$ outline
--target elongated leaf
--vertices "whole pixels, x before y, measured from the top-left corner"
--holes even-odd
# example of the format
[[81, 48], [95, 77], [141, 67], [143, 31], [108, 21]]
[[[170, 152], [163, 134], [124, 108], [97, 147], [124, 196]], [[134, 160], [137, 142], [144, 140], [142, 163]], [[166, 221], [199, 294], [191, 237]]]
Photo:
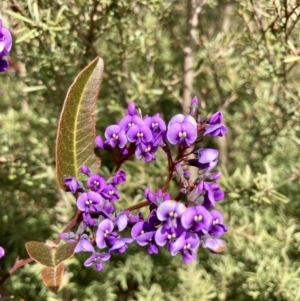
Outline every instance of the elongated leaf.
[[79, 73], [69, 90], [64, 103], [60, 118], [56, 143], [56, 178], [61, 188], [64, 188], [64, 184], [63, 179], [67, 176], [80, 178], [80, 166], [84, 164], [88, 165], [91, 170], [95, 172], [100, 168], [100, 159], [94, 153], [94, 139], [96, 134], [95, 129], [95, 117], [94, 112], [98, 95], [103, 77], [104, 63], [102, 59], [98, 57]]
[[64, 264], [60, 264], [54, 267], [45, 267], [42, 271], [42, 279], [45, 286], [54, 293], [57, 294], [61, 284], [64, 272]]
[[75, 247], [77, 243], [76, 242], [70, 243], [65, 244], [58, 247], [56, 246], [50, 246], [46, 243], [35, 241], [28, 241], [25, 245], [27, 251], [30, 257], [37, 262], [49, 267], [54, 267], [59, 264], [62, 263], [68, 259], [73, 256]]

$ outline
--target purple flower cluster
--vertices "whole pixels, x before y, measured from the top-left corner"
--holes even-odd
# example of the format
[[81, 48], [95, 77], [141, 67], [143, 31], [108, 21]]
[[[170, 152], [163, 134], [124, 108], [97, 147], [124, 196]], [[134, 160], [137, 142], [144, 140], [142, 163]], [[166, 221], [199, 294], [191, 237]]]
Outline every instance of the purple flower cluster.
[[8, 64], [6, 60], [3, 59], [3, 57], [8, 55], [11, 49], [12, 43], [12, 37], [10, 31], [6, 28], [2, 26], [2, 19], [0, 19], [0, 72], [4, 72], [8, 68]]
[[[125, 229], [128, 225], [135, 223], [138, 217], [132, 215], [129, 211], [117, 212], [114, 207], [113, 203], [119, 200], [119, 194], [117, 186], [126, 180], [126, 176], [125, 172], [121, 170], [117, 171], [113, 177], [106, 181], [103, 177], [97, 174], [92, 174], [87, 166], [81, 166], [81, 171], [87, 176], [86, 187], [74, 178], [69, 177], [65, 178], [65, 184], [67, 188], [75, 194], [80, 193], [77, 199], [77, 207], [82, 213], [82, 220], [76, 233], [62, 233], [60, 237], [68, 242], [78, 239], [78, 243], [74, 251], [75, 253], [80, 252], [92, 252], [93, 254], [85, 261], [84, 265], [87, 266], [95, 265], [96, 270], [100, 271], [103, 267], [103, 262], [109, 259], [112, 253], [122, 253], [126, 251], [129, 243], [133, 242], [132, 238], [121, 237], [119, 233]], [[86, 233], [87, 228], [94, 232], [93, 237], [89, 237]], [[104, 253], [102, 249], [106, 249]]]
[[[62, 233], [61, 238], [68, 242], [78, 240], [75, 252], [89, 252], [93, 254], [84, 262], [85, 266], [95, 265], [96, 270], [100, 271], [104, 267], [103, 262], [109, 260], [113, 253], [122, 253], [126, 251], [129, 244], [135, 241], [139, 246], [148, 246], [148, 254], [157, 254], [162, 247], [166, 247], [172, 256], [181, 254], [183, 261], [187, 263], [196, 258], [196, 250], [201, 246], [215, 253], [221, 252], [225, 247], [225, 242], [220, 238], [227, 230], [220, 212], [215, 209], [216, 204], [224, 199], [224, 193], [215, 181], [221, 176], [220, 172], [212, 172], [218, 161], [218, 151], [210, 148], [202, 148], [198, 145], [206, 135], [214, 136], [222, 136], [227, 133], [227, 128], [222, 124], [223, 117], [221, 112], [214, 113], [211, 117], [196, 121], [194, 117], [198, 107], [198, 101], [196, 97], [192, 100], [190, 115], [177, 114], [167, 123], [158, 115], [141, 117], [135, 107], [134, 103], [130, 103], [124, 117], [116, 124], [108, 126], [104, 133], [106, 140], [98, 136], [95, 140], [96, 147], [110, 153], [116, 164], [116, 171], [110, 179], [106, 180], [98, 174], [92, 174], [87, 166], [81, 166], [81, 172], [88, 177], [85, 185], [70, 177], [65, 178], [65, 186], [77, 196], [77, 207], [81, 214], [82, 220], [76, 233]], [[125, 161], [134, 156], [138, 159], [144, 158], [145, 162], [155, 161], [155, 153], [160, 147], [165, 152], [168, 160], [168, 170], [166, 170], [166, 180], [162, 187], [155, 192], [146, 187], [144, 194], [147, 201], [140, 206], [138, 204], [123, 211], [116, 210], [115, 203], [120, 200], [118, 185], [126, 181], [126, 173], [119, 168]], [[178, 189], [177, 194], [172, 196], [167, 192], [168, 186], [173, 176], [177, 177]], [[133, 215], [132, 211], [147, 205], [149, 208], [148, 217], [143, 217], [140, 211]], [[188, 169], [189, 165], [198, 169], [198, 176], [192, 180]], [[120, 233], [126, 229], [130, 229], [132, 237], [126, 237]], [[196, 155], [196, 159], [188, 159], [190, 154]], [[176, 148], [176, 156], [171, 155]]]

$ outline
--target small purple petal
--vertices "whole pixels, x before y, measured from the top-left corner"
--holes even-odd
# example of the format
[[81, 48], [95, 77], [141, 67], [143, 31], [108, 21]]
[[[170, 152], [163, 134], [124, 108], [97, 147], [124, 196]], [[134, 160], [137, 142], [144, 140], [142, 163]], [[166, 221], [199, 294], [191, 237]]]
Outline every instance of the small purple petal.
[[94, 248], [89, 239], [87, 235], [85, 234], [84, 233], [81, 237], [74, 250], [74, 253], [81, 252], [94, 252]]
[[160, 221], [165, 221], [170, 218], [180, 218], [181, 214], [182, 215], [186, 208], [184, 204], [182, 203], [171, 200], [167, 201], [165, 201], [159, 205], [158, 209], [157, 210], [157, 216]]
[[137, 111], [135, 107], [135, 103], [134, 102], [130, 102], [128, 105], [128, 107], [126, 111], [126, 115], [132, 115], [130, 116], [138, 115]]
[[64, 178], [64, 183], [67, 188], [69, 188], [72, 193], [75, 193], [83, 190], [82, 188], [82, 184], [79, 182], [78, 182], [76, 178], [71, 177], [68, 177]]
[[211, 137], [221, 136], [219, 137], [221, 137], [225, 135], [228, 131], [228, 130], [224, 125], [220, 124], [216, 124], [207, 127], [204, 133], [204, 136], [208, 135], [209, 133]]
[[137, 239], [137, 237], [143, 234], [143, 232], [142, 234], [144, 222], [143, 221], [139, 221], [141, 222], [137, 222], [132, 228], [131, 231], [131, 235], [133, 239]]
[[4, 248], [0, 246], [0, 258], [4, 257], [5, 256], [5, 252]]
[[145, 124], [143, 120], [138, 116], [137, 115], [131, 116], [132, 115], [128, 115], [124, 117], [119, 121], [118, 125], [127, 133], [130, 128], [135, 125], [143, 125]]
[[152, 232], [148, 232], [143, 234], [139, 236], [138, 236], [136, 240], [139, 245], [144, 246], [148, 244], [149, 244], [149, 242], [153, 239], [156, 232], [157, 231], [150, 231]]
[[130, 212], [124, 212], [120, 214], [119, 214], [115, 220], [115, 225], [117, 226], [119, 231], [120, 231], [124, 230], [127, 226], [128, 222], [128, 213]]
[[118, 185], [126, 181], [126, 175], [125, 171], [121, 170], [120, 170], [118, 171], [117, 171], [115, 175], [112, 177], [111, 182], [114, 185]]
[[97, 271], [103, 270], [104, 266], [102, 262], [103, 261], [107, 261], [112, 256], [108, 253], [94, 253], [93, 255], [84, 262], [84, 266], [88, 267], [92, 265], [93, 264], [95, 264], [95, 267]]
[[188, 249], [190, 250], [186, 250], [185, 252], [182, 252], [182, 258], [184, 262], [184, 263], [188, 263], [193, 260], [196, 259], [196, 255], [194, 251], [195, 250]]
[[170, 244], [170, 246], [169, 250], [172, 256], [178, 255], [176, 254], [183, 249], [185, 245], [186, 240], [185, 239], [185, 235], [187, 234], [183, 233], [174, 243]]
[[168, 128], [169, 127], [174, 124], [177, 123], [182, 123], [184, 121], [185, 117], [183, 114], [178, 114], [173, 117], [171, 119], [168, 124]]
[[6, 60], [1, 59], [1, 56], [0, 59], [0, 72], [3, 72], [7, 70], [8, 68], [8, 64]]
[[168, 241], [169, 231], [164, 227], [162, 226], [158, 228], [155, 234], [155, 240], [156, 244], [160, 246], [164, 246]]
[[225, 249], [226, 245], [225, 241], [221, 239], [213, 238], [206, 238], [204, 241], [203, 247], [206, 248], [208, 248], [211, 252], [215, 253], [219, 253], [223, 251]]
[[208, 163], [209, 163], [216, 160], [218, 158], [218, 154], [219, 154], [218, 150], [207, 148], [203, 148], [198, 151], [199, 158], [199, 162], [203, 164]]
[[85, 165], [85, 164], [81, 166], [80, 169], [83, 174], [88, 175], [90, 174], [90, 170], [87, 165]]
[[215, 113], [211, 116], [209, 118], [207, 122], [209, 124], [213, 125], [217, 124], [221, 124], [223, 120], [223, 115], [221, 111], [219, 111]]
[[101, 232], [111, 233], [113, 231], [114, 227], [113, 222], [111, 220], [107, 219], [103, 220], [98, 226], [98, 230], [103, 231]]
[[155, 242], [151, 242], [149, 245], [148, 250], [148, 254], [158, 254], [159, 251], [157, 245], [156, 246]]
[[99, 148], [102, 149], [104, 148], [104, 144], [102, 139], [101, 136], [97, 136], [94, 141], [95, 145]]

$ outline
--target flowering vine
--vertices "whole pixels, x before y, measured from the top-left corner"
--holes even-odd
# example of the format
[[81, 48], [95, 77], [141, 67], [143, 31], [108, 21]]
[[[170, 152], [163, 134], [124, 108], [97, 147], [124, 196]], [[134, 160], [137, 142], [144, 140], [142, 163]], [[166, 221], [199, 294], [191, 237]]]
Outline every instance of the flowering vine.
[[[103, 270], [105, 262], [115, 253], [124, 253], [130, 244], [135, 241], [138, 245], [147, 247], [149, 255], [157, 254], [162, 247], [166, 248], [172, 256], [181, 255], [183, 261], [187, 263], [196, 258], [197, 249], [201, 246], [217, 253], [224, 249], [225, 243], [220, 237], [228, 230], [224, 224], [222, 215], [214, 206], [224, 198], [224, 193], [216, 182], [220, 176], [220, 172], [212, 172], [218, 161], [218, 150], [200, 147], [206, 135], [213, 137], [226, 135], [227, 129], [223, 123], [223, 116], [221, 112], [217, 112], [208, 118], [201, 119], [197, 117], [198, 101], [194, 96], [189, 115], [177, 114], [167, 124], [158, 113], [153, 116], [141, 116], [136, 109], [133, 102], [129, 104], [125, 114], [120, 121], [107, 127], [104, 134], [105, 140], [100, 136], [96, 136], [95, 143], [96, 149], [110, 153], [116, 165], [116, 171], [108, 180], [97, 174], [92, 173], [87, 165], [81, 166], [81, 171], [86, 177], [85, 185], [75, 178], [67, 177], [64, 181], [66, 188], [77, 196], [77, 207], [80, 212], [81, 221], [76, 232], [62, 233], [61, 238], [70, 241], [79, 240], [74, 252], [85, 252], [90, 253], [84, 263], [86, 267], [94, 265], [97, 271]], [[126, 173], [121, 168], [122, 164], [133, 157], [139, 160], [143, 159], [147, 164], [156, 159], [155, 154], [160, 147], [165, 152], [168, 162], [168, 169], [166, 173], [166, 182], [156, 191], [151, 191], [148, 187], [143, 191], [146, 201], [135, 205], [122, 211], [116, 210], [114, 203], [120, 201], [118, 186], [126, 181]], [[168, 190], [168, 186], [173, 177], [177, 178], [177, 194], [172, 196]], [[188, 166], [192, 166], [198, 169], [197, 177], [192, 179], [189, 172]], [[138, 209], [149, 206], [148, 216], [142, 216]], [[123, 235], [125, 229], [130, 229], [131, 237], [127, 237]], [[195, 159], [188, 158], [192, 154], [196, 155]]]

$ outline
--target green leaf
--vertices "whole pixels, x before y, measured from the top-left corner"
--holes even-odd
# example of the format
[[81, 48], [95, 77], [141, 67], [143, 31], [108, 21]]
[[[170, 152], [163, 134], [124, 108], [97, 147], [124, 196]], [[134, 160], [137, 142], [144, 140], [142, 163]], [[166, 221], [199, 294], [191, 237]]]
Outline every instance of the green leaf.
[[92, 172], [96, 172], [100, 167], [100, 159], [94, 153], [94, 139], [96, 134], [95, 123], [95, 116], [94, 112], [103, 76], [104, 66], [103, 60], [99, 57], [94, 60], [84, 69], [79, 73], [69, 90], [67, 94], [61, 114], [58, 129], [56, 144], [56, 177], [60, 187], [64, 189], [64, 183], [63, 179], [68, 176], [79, 178], [79, 174], [81, 165], [86, 164]]
[[47, 266], [42, 270], [42, 274], [41, 274], [44, 285], [51, 291], [56, 294], [57, 294], [62, 282], [64, 271], [64, 267], [63, 263], [58, 265], [54, 267], [47, 267]]
[[285, 58], [284, 61], [286, 63], [290, 63], [295, 62], [300, 60], [300, 56], [289, 56]]
[[61, 263], [62, 263], [68, 259], [73, 256], [74, 252], [77, 242], [67, 243], [62, 245], [58, 247], [55, 245], [50, 245], [46, 243], [35, 241], [28, 241], [25, 245], [28, 254], [32, 259], [41, 264], [50, 267], [54, 267]]
[[40, 85], [38, 86], [32, 86], [24, 87], [22, 90], [22, 91], [27, 93], [32, 92], [34, 92], [46, 89], [46, 86], [44, 85]]
[[26, 33], [22, 36], [16, 40], [16, 43], [18, 43], [22, 42], [26, 40], [30, 40], [35, 35], [37, 31], [37, 29], [34, 29], [30, 30], [30, 31]]
[[18, 20], [21, 20], [25, 22], [33, 25], [34, 23], [33, 21], [28, 18], [25, 17], [18, 13], [15, 13], [11, 11], [6, 11], [7, 14]]

